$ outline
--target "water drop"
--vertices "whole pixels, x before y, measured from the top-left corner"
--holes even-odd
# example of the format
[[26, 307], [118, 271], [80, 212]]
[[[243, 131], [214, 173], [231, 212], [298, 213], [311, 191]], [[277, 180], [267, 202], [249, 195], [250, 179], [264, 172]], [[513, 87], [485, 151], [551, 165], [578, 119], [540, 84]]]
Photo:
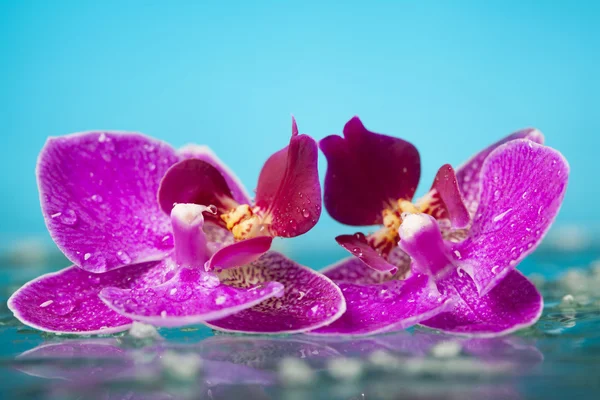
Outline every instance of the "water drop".
[[112, 159], [112, 157], [110, 153], [102, 153], [101, 157], [105, 160], [103, 161], [110, 162]]
[[213, 214], [216, 215], [218, 210], [216, 206], [214, 205], [209, 205], [208, 207], [208, 211]]
[[494, 193], [494, 201], [500, 200], [499, 199], [501, 195], [501, 191], [500, 190], [496, 190]]
[[100, 143], [104, 143], [107, 139], [107, 137], [105, 133], [101, 133], [98, 138], [98, 140]]
[[304, 208], [302, 210], [302, 214], [304, 218], [308, 218], [310, 217], [310, 213]]
[[173, 236], [170, 234], [168, 234], [164, 236], [163, 237], [159, 243], [158, 246], [165, 249], [169, 249], [173, 247], [174, 243], [173, 242]]
[[220, 296], [218, 296], [215, 300], [215, 304], [217, 305], [221, 305], [225, 303], [226, 299], [226, 297], [222, 295]]
[[497, 265], [495, 266], [491, 269], [492, 274], [496, 274], [497, 273], [497, 269], [501, 267]]
[[82, 265], [88, 269], [94, 271], [103, 271], [106, 266], [106, 259], [101, 254], [97, 254], [85, 253], [83, 259]]
[[40, 307], [44, 308], [52, 304], [53, 302], [53, 300], [50, 300], [46, 301], [39, 305]]
[[191, 298], [194, 292], [193, 287], [187, 284], [183, 284], [176, 288], [172, 288], [168, 293], [167, 297], [177, 302], [183, 302]]
[[493, 217], [493, 222], [497, 222], [503, 219], [506, 215], [512, 211], [512, 208], [510, 208], [500, 214], [497, 215]]
[[103, 200], [102, 196], [95, 194], [91, 196], [91, 200], [97, 203], [99, 203], [103, 201]]
[[155, 146], [151, 144], [144, 144], [144, 148], [146, 151], [151, 152], [155, 150]]
[[71, 313], [74, 309], [76, 305], [75, 301], [69, 298], [63, 298], [61, 299], [56, 299], [48, 308], [52, 313], [58, 316], [65, 316]]
[[151, 162], [147, 164], [147, 166], [150, 171], [154, 171], [156, 169], [156, 165], [153, 163]]
[[116, 254], [118, 259], [124, 264], [130, 264], [132, 260], [128, 253], [120, 250]]
[[74, 225], [77, 221], [77, 215], [74, 210], [70, 209], [67, 209], [61, 213], [59, 213], [60, 215], [53, 214], [58, 217], [60, 222], [65, 225], [70, 226]]

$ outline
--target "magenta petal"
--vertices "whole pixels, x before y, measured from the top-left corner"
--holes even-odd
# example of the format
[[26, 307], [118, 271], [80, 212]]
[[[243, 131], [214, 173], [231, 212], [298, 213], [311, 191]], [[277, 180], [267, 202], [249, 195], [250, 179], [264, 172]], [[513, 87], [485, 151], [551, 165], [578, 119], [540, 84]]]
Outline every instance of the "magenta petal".
[[284, 285], [285, 289], [283, 297], [270, 299], [256, 306], [223, 319], [210, 321], [209, 326], [222, 331], [232, 331], [252, 333], [288, 333], [303, 332], [329, 324], [335, 320], [344, 312], [346, 308], [343, 296], [340, 290], [332, 281], [321, 274], [306, 267], [300, 265], [275, 252], [269, 252], [253, 263], [242, 267], [223, 271], [219, 276], [224, 284], [243, 287], [250, 282], [255, 283], [276, 281]]
[[412, 200], [420, 177], [420, 160], [418, 151], [412, 144], [400, 139], [368, 131], [358, 117], [354, 117], [344, 127], [344, 138], [335, 135], [329, 136], [320, 141], [320, 147], [327, 159], [328, 163], [325, 181], [324, 203], [327, 210], [334, 219], [344, 224], [358, 226], [382, 224], [382, 210], [399, 199]]
[[130, 290], [111, 287], [103, 289], [100, 293], [100, 297], [108, 307], [123, 315], [133, 319], [159, 326], [177, 326], [200, 323], [205, 321], [224, 317], [255, 305], [268, 298], [281, 295], [284, 286], [276, 282], [265, 282], [245, 288], [235, 288], [220, 284], [217, 276], [199, 269], [180, 268], [170, 280], [159, 286]]
[[453, 228], [460, 229], [467, 227], [469, 225], [471, 217], [465, 205], [460, 192], [454, 170], [448, 163], [439, 169], [433, 182], [429, 196], [434, 197], [430, 199], [432, 212], [428, 212], [436, 217], [436, 219], [449, 219]]
[[555, 150], [524, 139], [514, 140], [499, 147], [488, 157], [482, 169], [481, 180], [481, 201], [467, 239], [454, 247], [459, 253], [458, 262], [471, 274], [481, 295], [485, 295], [527, 255], [534, 250], [550, 227], [559, 210], [567, 186], [569, 167], [563, 156]]
[[[369, 267], [362, 261], [355, 257], [349, 257], [323, 269], [320, 272], [337, 283], [344, 282], [368, 285], [371, 284], [378, 284], [392, 279], [395, 276], [389, 272], [381, 272]], [[407, 255], [398, 259], [398, 262], [394, 265], [399, 268], [397, 275], [402, 275], [398, 278], [405, 276], [403, 275], [410, 270], [410, 259]]]
[[8, 302], [8, 307], [21, 322], [36, 329], [50, 332], [76, 334], [102, 334], [122, 331], [129, 328], [131, 320], [109, 309], [98, 297], [98, 293], [105, 287], [114, 286], [122, 289], [139, 288], [161, 284], [172, 267], [168, 262], [151, 262], [126, 267], [101, 274], [94, 274], [72, 266], [57, 272], [44, 275], [26, 284], [11, 296]]
[[161, 259], [165, 252], [172, 249], [169, 217], [161, 212], [156, 201], [156, 195], [160, 181], [165, 172], [178, 159], [175, 151], [165, 143], [135, 133], [91, 132], [48, 139], [40, 154], [37, 166], [37, 176], [42, 210], [47, 227], [53, 239], [69, 260], [87, 271], [104, 272], [129, 264]]
[[[188, 159], [179, 162], [171, 167], [166, 173], [160, 184], [158, 191], [158, 202], [165, 213], [170, 214], [173, 207], [176, 203], [192, 203], [202, 205], [214, 205], [221, 213], [229, 210], [237, 205], [225, 179], [218, 169], [205, 161], [194, 159]], [[218, 215], [211, 216], [206, 214], [206, 219], [218, 224], [224, 224]]]
[[251, 198], [243, 184], [230, 168], [218, 158], [214, 152], [207, 146], [204, 146], [189, 144], [178, 150], [180, 155], [183, 159], [198, 159], [207, 162], [216, 168], [221, 174], [225, 180], [232, 194], [233, 199], [240, 204], [251, 204]]
[[478, 206], [479, 201], [481, 170], [485, 160], [496, 148], [510, 141], [517, 139], [527, 139], [539, 144], [544, 144], [544, 136], [538, 129], [528, 128], [516, 132], [491, 145], [478, 153], [457, 169], [456, 174], [457, 181], [465, 202], [465, 204], [470, 213], [474, 214]]
[[451, 297], [440, 294], [435, 287], [435, 283], [426, 275], [414, 275], [403, 281], [395, 280], [373, 285], [365, 285], [342, 282], [338, 283], [346, 300], [347, 310], [339, 319], [329, 325], [313, 331], [310, 333], [324, 335], [366, 335], [387, 332], [404, 329], [409, 327], [449, 309], [451, 305]]
[[287, 237], [294, 237], [307, 232], [317, 223], [321, 212], [321, 190], [317, 168], [318, 150], [316, 142], [308, 135], [297, 135], [297, 130], [287, 147], [273, 154], [267, 161], [261, 171], [256, 192], [256, 205], [266, 211], [267, 218], [271, 217], [270, 230], [274, 236]]
[[268, 236], [261, 236], [232, 243], [221, 248], [212, 256], [205, 266], [206, 271], [212, 271], [216, 269], [227, 269], [245, 265], [254, 261], [269, 250], [272, 242], [273, 238]]
[[364, 235], [360, 233], [352, 235], [341, 235], [336, 237], [336, 241], [344, 248], [371, 268], [381, 272], [390, 272], [390, 274], [394, 274], [397, 272], [398, 268], [387, 261], [369, 245]]
[[421, 323], [425, 326], [451, 333], [472, 336], [494, 336], [506, 334], [534, 324], [540, 318], [543, 308], [543, 299], [533, 284], [526, 279], [520, 272], [516, 271], [511, 272], [485, 296], [481, 298], [474, 283], [466, 273], [461, 278], [455, 270], [451, 275], [439, 282], [440, 287], [444, 287], [456, 292], [454, 307], [450, 310]]

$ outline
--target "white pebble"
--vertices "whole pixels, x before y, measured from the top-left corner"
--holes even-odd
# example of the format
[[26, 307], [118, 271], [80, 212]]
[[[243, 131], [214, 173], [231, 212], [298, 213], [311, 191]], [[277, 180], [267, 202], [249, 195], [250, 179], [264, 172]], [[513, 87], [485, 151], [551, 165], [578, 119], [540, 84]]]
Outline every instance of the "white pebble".
[[359, 378], [363, 371], [363, 366], [360, 361], [354, 359], [346, 358], [338, 358], [329, 360], [327, 367], [330, 375], [334, 378], [340, 380], [353, 380]]
[[453, 341], [443, 341], [438, 343], [431, 348], [430, 353], [433, 357], [440, 358], [453, 358], [459, 355], [462, 349], [460, 343]]
[[166, 372], [172, 377], [179, 380], [192, 380], [197, 376], [199, 371], [202, 366], [202, 359], [197, 354], [193, 353], [183, 354], [172, 351], [166, 351], [161, 357], [161, 362]]
[[296, 386], [307, 385], [313, 382], [315, 378], [315, 372], [311, 369], [309, 365], [300, 359], [291, 357], [285, 357], [280, 361], [278, 370], [279, 378], [285, 385]]
[[559, 305], [559, 307], [563, 308], [566, 307], [572, 307], [576, 305], [576, 303], [575, 298], [570, 294], [566, 294], [562, 299]]
[[129, 331], [129, 335], [138, 339], [160, 338], [160, 335], [154, 326], [135, 321], [134, 321]]

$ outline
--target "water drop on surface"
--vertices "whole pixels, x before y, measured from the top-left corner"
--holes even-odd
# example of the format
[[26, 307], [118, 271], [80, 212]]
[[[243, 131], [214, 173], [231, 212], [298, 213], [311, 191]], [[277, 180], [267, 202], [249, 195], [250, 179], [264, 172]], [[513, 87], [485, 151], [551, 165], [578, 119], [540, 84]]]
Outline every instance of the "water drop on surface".
[[310, 217], [310, 213], [305, 209], [302, 209], [302, 214], [304, 218], [308, 218]]
[[74, 210], [70, 209], [67, 209], [61, 213], [57, 213], [61, 215], [59, 215], [53, 214], [58, 217], [60, 222], [65, 225], [70, 226], [74, 225], [77, 221], [77, 215]]
[[501, 196], [501, 192], [500, 190], [496, 190], [494, 193], [494, 199], [495, 201], [499, 200], [500, 196]]
[[102, 196], [95, 194], [91, 196], [91, 200], [97, 203], [99, 203], [103, 201], [103, 200]]
[[101, 143], [105, 142], [107, 139], [107, 137], [105, 133], [101, 133], [98, 138], [98, 141]]
[[156, 169], [156, 165], [153, 163], [151, 162], [147, 164], [148, 169], [151, 171], [157, 170]]
[[118, 251], [116, 254], [118, 259], [124, 264], [130, 264], [132, 260], [128, 253], [124, 251]]
[[54, 314], [58, 316], [65, 316], [69, 314], [75, 309], [76, 303], [72, 299], [68, 298], [61, 298], [63, 299], [58, 299], [48, 306], [50, 311]]
[[215, 300], [215, 304], [217, 305], [221, 305], [225, 303], [226, 299], [226, 297], [221, 295], [222, 296], [218, 296]]

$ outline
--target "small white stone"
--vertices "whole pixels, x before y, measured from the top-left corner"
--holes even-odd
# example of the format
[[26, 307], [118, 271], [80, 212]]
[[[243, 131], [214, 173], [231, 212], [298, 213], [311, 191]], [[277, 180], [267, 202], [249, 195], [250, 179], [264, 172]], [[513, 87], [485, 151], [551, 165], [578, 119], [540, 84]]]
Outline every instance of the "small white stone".
[[182, 354], [172, 351], [166, 351], [161, 357], [161, 363], [166, 373], [167, 373], [172, 377], [179, 380], [185, 380], [187, 381], [192, 380], [197, 376], [199, 371], [202, 366], [202, 360], [197, 354], [193, 353]]
[[336, 359], [331, 359], [327, 364], [327, 368], [330, 375], [334, 378], [340, 380], [353, 380], [359, 378], [363, 371], [363, 367], [362, 363], [358, 360], [353, 359], [349, 358], [338, 358]]
[[462, 349], [460, 343], [453, 341], [443, 341], [438, 343], [431, 348], [430, 353], [433, 357], [440, 358], [453, 358], [459, 355]]
[[576, 302], [574, 297], [570, 294], [566, 294], [562, 299], [559, 305], [559, 307], [564, 308], [570, 308], [576, 306]]
[[129, 335], [138, 339], [160, 338], [160, 335], [154, 326], [135, 321], [134, 321], [129, 331]]
[[285, 357], [280, 361], [278, 371], [279, 378], [285, 385], [296, 386], [307, 385], [313, 382], [315, 378], [315, 372], [311, 369], [309, 365], [300, 359], [291, 357]]

